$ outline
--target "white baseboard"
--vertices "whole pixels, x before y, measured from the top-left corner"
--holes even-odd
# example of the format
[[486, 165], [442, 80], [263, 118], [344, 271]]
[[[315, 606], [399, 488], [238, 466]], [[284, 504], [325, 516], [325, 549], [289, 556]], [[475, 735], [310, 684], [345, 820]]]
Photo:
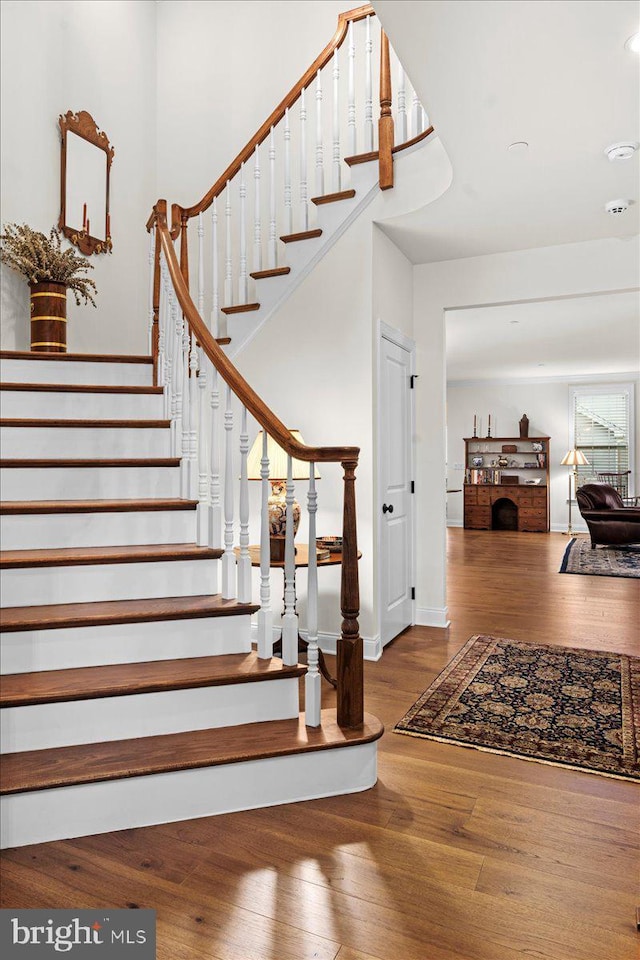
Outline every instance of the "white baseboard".
[[446, 526], [448, 527], [463, 528], [463, 519], [447, 519]]
[[416, 607], [415, 615], [416, 617], [416, 625], [421, 625], [442, 628], [447, 628], [450, 624], [448, 617], [448, 607], [438, 608], [424, 608]]

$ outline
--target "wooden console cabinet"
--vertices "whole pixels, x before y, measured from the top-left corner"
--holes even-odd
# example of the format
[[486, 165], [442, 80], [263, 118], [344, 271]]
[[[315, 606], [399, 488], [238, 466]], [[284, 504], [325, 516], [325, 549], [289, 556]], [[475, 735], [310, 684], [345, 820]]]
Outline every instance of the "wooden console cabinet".
[[[549, 437], [533, 437], [529, 438], [465, 438], [466, 477], [464, 487], [464, 528], [469, 529], [513, 529], [532, 532], [549, 532]], [[501, 458], [508, 460], [508, 465], [499, 464]], [[503, 446], [515, 448], [503, 453]]]

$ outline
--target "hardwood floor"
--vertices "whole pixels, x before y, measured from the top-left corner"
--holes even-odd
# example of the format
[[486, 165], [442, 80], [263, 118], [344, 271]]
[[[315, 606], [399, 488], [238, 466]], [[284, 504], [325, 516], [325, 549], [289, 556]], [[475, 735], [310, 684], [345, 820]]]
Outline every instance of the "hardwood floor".
[[[640, 788], [636, 784], [392, 734], [393, 725], [469, 637], [479, 631], [519, 639], [640, 654], [638, 631], [640, 581], [557, 574], [567, 539], [559, 534], [490, 533], [456, 530], [449, 531], [449, 631], [415, 627], [392, 642], [379, 663], [366, 663], [366, 709], [383, 719], [387, 730], [380, 744], [379, 783], [367, 793], [5, 851], [2, 857], [2, 905], [6, 907], [154, 907], [157, 911], [160, 960], [464, 960], [636, 960], [639, 952], [634, 913], [638, 901]], [[324, 684], [325, 707], [331, 705], [336, 693]]]

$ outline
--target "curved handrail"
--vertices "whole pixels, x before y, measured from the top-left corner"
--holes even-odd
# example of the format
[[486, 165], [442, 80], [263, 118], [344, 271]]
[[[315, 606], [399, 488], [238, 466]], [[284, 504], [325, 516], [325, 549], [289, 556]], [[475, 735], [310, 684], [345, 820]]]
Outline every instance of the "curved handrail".
[[171, 279], [180, 307], [193, 334], [207, 356], [224, 380], [256, 420], [286, 453], [299, 460], [311, 462], [324, 462], [357, 463], [360, 447], [313, 447], [297, 442], [282, 422], [250, 386], [217, 343], [199, 313], [191, 297], [177, 258], [167, 223], [166, 213], [167, 205], [165, 200], [160, 200], [155, 206], [147, 227], [156, 226], [160, 244], [163, 251]]
[[374, 15], [375, 11], [370, 3], [339, 14], [336, 32], [325, 48], [250, 140], [240, 153], [199, 202], [188, 208], [173, 203], [172, 212], [172, 234], [175, 238], [175, 231], [181, 217], [189, 219], [205, 211], [222, 191], [229, 180], [233, 179], [246, 161], [267, 137], [272, 127], [278, 123], [319, 71], [325, 67], [336, 49], [340, 48], [347, 34], [349, 23], [358, 21]]

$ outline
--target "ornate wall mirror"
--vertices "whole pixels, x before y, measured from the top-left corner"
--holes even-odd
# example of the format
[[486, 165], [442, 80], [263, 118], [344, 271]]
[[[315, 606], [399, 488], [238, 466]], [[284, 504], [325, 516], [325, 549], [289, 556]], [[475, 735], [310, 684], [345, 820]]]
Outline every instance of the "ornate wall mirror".
[[84, 110], [75, 114], [70, 111], [58, 118], [61, 132], [61, 207], [59, 226], [64, 235], [86, 255], [110, 252], [112, 248], [109, 203], [110, 170], [114, 152], [105, 133], [99, 130], [91, 115]]

